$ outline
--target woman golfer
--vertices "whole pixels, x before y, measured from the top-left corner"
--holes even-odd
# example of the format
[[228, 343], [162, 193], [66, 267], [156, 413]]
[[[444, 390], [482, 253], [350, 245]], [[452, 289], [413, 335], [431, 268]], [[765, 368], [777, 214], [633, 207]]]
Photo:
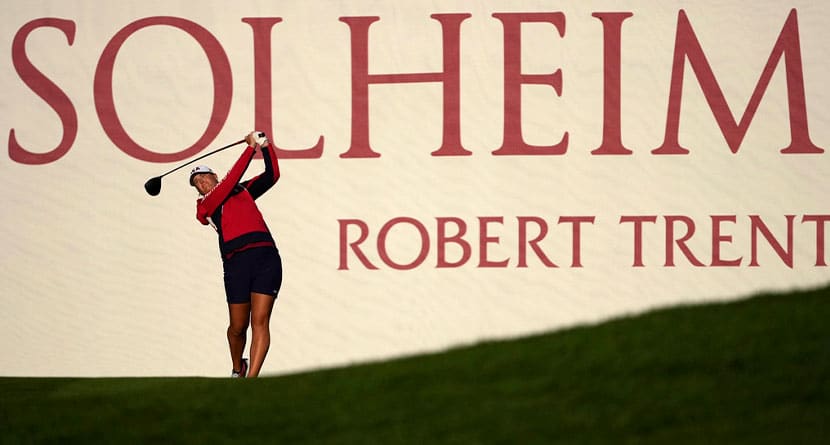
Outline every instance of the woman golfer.
[[[275, 184], [280, 176], [278, 161], [274, 150], [267, 139], [258, 132], [252, 132], [245, 139], [248, 146], [221, 182], [209, 167], [199, 165], [190, 172], [190, 184], [198, 190], [200, 196], [197, 200], [196, 217], [204, 226], [209, 224], [217, 231], [224, 272], [224, 283], [229, 312], [229, 324], [227, 335], [232, 363], [232, 377], [254, 377], [258, 376], [270, 346], [270, 333], [269, 326], [272, 310], [281, 285], [282, 277], [281, 259], [274, 240], [254, 200], [261, 196]], [[239, 182], [258, 149], [262, 152], [266, 170], [261, 174], [244, 182]], [[252, 330], [249, 368], [247, 360], [242, 358], [246, 343], [246, 336], [249, 323]]]

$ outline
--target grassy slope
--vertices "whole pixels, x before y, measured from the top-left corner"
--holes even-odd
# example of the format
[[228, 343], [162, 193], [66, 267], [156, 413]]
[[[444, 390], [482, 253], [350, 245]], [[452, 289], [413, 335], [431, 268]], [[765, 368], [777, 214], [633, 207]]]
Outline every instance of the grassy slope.
[[252, 443], [423, 443], [820, 443], [830, 435], [830, 287], [817, 291], [757, 297], [737, 303], [677, 308], [521, 340], [488, 343], [437, 354], [362, 366], [256, 380], [180, 378], [130, 379], [0, 379], [0, 440], [6, 443], [47, 442], [146, 442], [207, 443], [248, 441]]

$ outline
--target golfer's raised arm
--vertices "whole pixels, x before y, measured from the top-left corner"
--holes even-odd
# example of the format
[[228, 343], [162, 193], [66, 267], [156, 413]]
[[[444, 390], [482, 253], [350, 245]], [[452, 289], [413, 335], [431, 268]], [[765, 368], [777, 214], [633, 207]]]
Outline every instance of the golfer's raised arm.
[[198, 204], [199, 212], [210, 216], [225, 200], [239, 182], [254, 156], [255, 149], [249, 146], [245, 149], [240, 157], [222, 180]]
[[265, 171], [261, 174], [247, 181], [243, 184], [255, 199], [262, 195], [274, 185], [280, 179], [280, 172], [278, 160], [276, 153], [272, 145], [267, 139], [263, 137], [260, 146], [265, 166]]

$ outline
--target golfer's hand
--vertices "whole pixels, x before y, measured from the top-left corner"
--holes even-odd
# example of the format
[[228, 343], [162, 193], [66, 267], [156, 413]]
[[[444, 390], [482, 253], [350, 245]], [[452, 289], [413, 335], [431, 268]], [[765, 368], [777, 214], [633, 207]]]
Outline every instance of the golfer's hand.
[[[257, 131], [253, 131], [247, 135], [245, 139], [248, 146], [254, 147], [256, 143], [261, 146], [265, 146], [269, 143], [267, 137], [265, 137], [263, 132]], [[259, 135], [262, 134], [262, 136]]]

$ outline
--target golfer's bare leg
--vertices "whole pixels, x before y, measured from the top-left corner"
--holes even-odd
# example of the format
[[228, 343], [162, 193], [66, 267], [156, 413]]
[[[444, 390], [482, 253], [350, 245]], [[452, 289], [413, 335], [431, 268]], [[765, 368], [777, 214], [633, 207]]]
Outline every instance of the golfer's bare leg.
[[250, 370], [249, 368], [248, 377], [257, 377], [259, 373], [270, 346], [270, 319], [275, 300], [275, 297], [265, 294], [251, 293], [251, 326], [252, 330], [251, 357]]
[[227, 330], [227, 335], [233, 367], [234, 370], [241, 370], [242, 362], [242, 357], [246, 343], [246, 335], [249, 322], [251, 307], [251, 303], [241, 303], [229, 304], [229, 326]]

